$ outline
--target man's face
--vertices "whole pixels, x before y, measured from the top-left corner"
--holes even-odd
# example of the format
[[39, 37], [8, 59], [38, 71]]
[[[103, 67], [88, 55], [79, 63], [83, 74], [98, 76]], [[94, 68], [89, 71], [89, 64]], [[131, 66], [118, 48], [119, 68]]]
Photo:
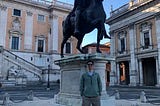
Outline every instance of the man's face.
[[88, 64], [88, 70], [91, 71], [92, 71], [94, 67], [93, 63], [89, 63], [91, 64]]

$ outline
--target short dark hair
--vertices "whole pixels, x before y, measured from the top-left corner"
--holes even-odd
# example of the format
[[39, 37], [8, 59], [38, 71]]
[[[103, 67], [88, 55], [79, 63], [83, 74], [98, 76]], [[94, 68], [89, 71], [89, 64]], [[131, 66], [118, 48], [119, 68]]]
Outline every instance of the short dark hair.
[[93, 66], [94, 62], [95, 61], [90, 60], [86, 63], [89, 64], [87, 65], [92, 64]]

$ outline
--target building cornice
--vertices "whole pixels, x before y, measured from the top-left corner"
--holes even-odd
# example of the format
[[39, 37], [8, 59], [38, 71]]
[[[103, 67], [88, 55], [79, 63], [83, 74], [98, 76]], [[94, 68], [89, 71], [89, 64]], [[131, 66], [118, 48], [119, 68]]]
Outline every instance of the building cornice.
[[125, 19], [140, 12], [142, 12], [142, 11], [154, 6], [159, 3], [160, 3], [160, 0], [147, 0], [149, 1], [142, 4], [140, 4], [136, 6], [134, 6], [131, 8], [127, 7], [129, 8], [123, 12], [118, 12], [114, 15], [110, 17], [106, 20], [106, 24], [112, 25], [113, 24], [120, 21]]
[[56, 1], [52, 2], [44, 0], [44, 2], [41, 2], [37, 0], [38, 1], [32, 0], [12, 0], [8, 2], [10, 2], [21, 3], [19, 4], [27, 5], [38, 8], [43, 9], [47, 11], [52, 12], [52, 10], [55, 10], [67, 12], [71, 11], [73, 7], [73, 5], [67, 3]]
[[154, 57], [158, 55], [158, 50], [157, 49], [153, 49], [151, 50], [146, 50], [138, 52], [135, 53], [137, 58], [143, 58], [150, 57]]

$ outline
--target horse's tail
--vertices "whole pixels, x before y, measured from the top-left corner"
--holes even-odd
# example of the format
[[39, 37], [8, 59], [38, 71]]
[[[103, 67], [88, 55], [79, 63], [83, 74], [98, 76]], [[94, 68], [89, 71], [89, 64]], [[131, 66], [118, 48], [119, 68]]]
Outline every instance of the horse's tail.
[[112, 39], [111, 38], [105, 31], [104, 38]]
[[103, 23], [101, 27], [102, 29], [101, 28], [103, 36], [102, 39], [103, 37], [106, 38], [111, 39], [111, 37], [107, 34], [104, 23]]
[[103, 29], [104, 32], [103, 37], [108, 39], [112, 39], [111, 38], [107, 33], [105, 29]]

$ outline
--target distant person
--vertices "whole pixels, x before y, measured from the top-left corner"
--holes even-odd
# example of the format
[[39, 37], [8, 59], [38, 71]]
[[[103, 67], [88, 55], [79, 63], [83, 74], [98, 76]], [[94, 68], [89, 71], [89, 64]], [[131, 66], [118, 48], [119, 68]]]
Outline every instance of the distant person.
[[102, 89], [102, 85], [101, 80], [99, 74], [94, 71], [94, 62], [92, 61], [88, 61], [87, 63], [88, 71], [81, 76], [80, 83], [80, 91], [82, 98], [82, 106], [101, 106], [100, 99]]

